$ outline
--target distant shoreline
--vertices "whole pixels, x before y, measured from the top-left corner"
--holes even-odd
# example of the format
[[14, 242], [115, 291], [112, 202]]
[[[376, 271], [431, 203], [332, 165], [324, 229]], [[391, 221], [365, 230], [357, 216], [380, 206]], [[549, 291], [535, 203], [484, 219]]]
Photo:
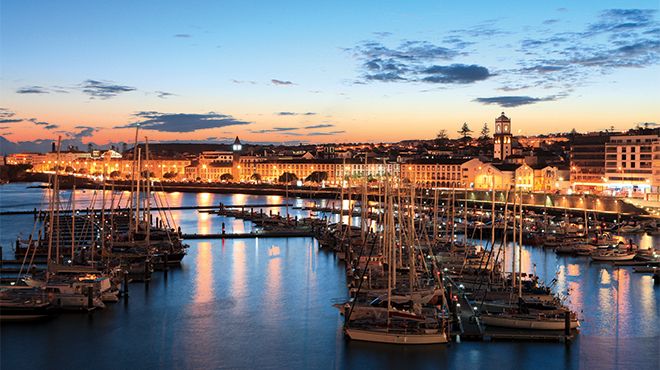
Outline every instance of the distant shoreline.
[[[154, 182], [153, 191], [193, 193], [208, 193], [288, 196], [306, 199], [327, 199], [334, 200], [339, 199], [340, 189], [331, 187], [327, 188], [304, 186], [287, 186], [279, 184], [213, 183], [185, 182]], [[539, 212], [547, 212], [551, 214], [560, 215], [568, 211], [573, 214], [579, 216], [583, 215], [585, 204], [589, 207], [588, 212], [600, 214], [605, 219], [616, 219], [620, 214], [629, 217], [654, 217], [645, 210], [612, 197], [569, 195], [555, 195], [540, 193], [528, 193], [530, 202], [525, 206], [534, 208]], [[61, 176], [60, 189], [71, 189], [74, 185], [78, 189], [99, 189], [103, 184], [83, 178], [68, 175]], [[471, 199], [476, 193], [476, 198], [467, 200], [472, 204], [490, 204], [491, 199], [487, 191], [471, 190]], [[114, 184], [114, 190], [125, 191], [131, 190], [131, 183], [127, 181], [108, 181], [105, 188], [109, 190]], [[44, 177], [30, 176], [27, 181], [17, 181], [11, 183], [43, 182], [48, 183], [48, 174], [32, 174]], [[351, 194], [351, 198], [358, 201], [362, 198], [361, 188], [354, 188]], [[378, 201], [377, 194], [369, 193], [369, 201]], [[428, 202], [432, 197], [432, 193], [420, 194]], [[552, 198], [555, 204], [546, 205], [547, 200]], [[501, 207], [502, 199], [498, 199], [496, 203]], [[344, 195], [346, 200], [349, 190], [345, 190]]]

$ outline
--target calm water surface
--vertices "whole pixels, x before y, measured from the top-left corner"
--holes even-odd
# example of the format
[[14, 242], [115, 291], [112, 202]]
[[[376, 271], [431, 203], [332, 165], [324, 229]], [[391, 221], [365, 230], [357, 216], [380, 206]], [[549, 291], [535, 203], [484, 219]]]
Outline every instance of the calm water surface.
[[[342, 318], [331, 304], [346, 297], [346, 283], [342, 264], [330, 253], [321, 250], [312, 238], [260, 239], [238, 240], [202, 240], [190, 242], [191, 248], [181, 267], [162, 273], [155, 273], [150, 284], [131, 284], [129, 298], [92, 314], [64, 314], [48, 322], [0, 326], [0, 364], [2, 369], [141, 368], [270, 368], [367, 369], [378, 368], [433, 369], [487, 369], [495, 367], [529, 369], [660, 369], [660, 287], [654, 286], [650, 275], [633, 273], [632, 268], [590, 263], [584, 258], [560, 257], [541, 248], [525, 247], [523, 251], [523, 268], [528, 272], [536, 271], [546, 282], [557, 278], [556, 291], [568, 295], [567, 302], [585, 320], [576, 341], [569, 346], [558, 343], [463, 342], [444, 346], [401, 347], [346, 341], [341, 332]], [[172, 211], [173, 217], [185, 232], [209, 233], [221, 231], [223, 221], [228, 232], [251, 231], [250, 223], [192, 211]], [[268, 196], [172, 193], [162, 195], [171, 206], [190, 205], [284, 203], [283, 196]], [[44, 190], [26, 188], [25, 184], [0, 185], [0, 210], [28, 210], [41, 205]], [[5, 258], [13, 258], [11, 246], [17, 235], [28, 236], [33, 226], [33, 216], [0, 216], [0, 243]], [[100, 195], [89, 190], [76, 192], [77, 203], [100, 205]], [[646, 247], [653, 246], [654, 239], [645, 236], [639, 243]], [[307, 212], [290, 209], [291, 215], [306, 216]], [[310, 200], [291, 199], [297, 206]], [[274, 207], [271, 211], [285, 213], [287, 209]]]

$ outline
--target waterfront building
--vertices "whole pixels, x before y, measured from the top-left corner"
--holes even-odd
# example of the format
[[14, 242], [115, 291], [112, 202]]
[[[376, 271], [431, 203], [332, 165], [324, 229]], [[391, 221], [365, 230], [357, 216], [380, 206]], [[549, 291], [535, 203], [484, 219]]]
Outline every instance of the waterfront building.
[[603, 190], [605, 175], [605, 145], [609, 140], [609, 133], [598, 132], [573, 137], [571, 141], [570, 155], [570, 178], [574, 192], [599, 192]]
[[534, 191], [534, 169], [526, 164], [498, 163], [486, 163], [479, 168], [476, 174], [475, 179], [474, 188], [485, 190], [491, 189], [502, 190], [510, 189], [514, 187], [527, 191]]
[[640, 132], [627, 135], [618, 135], [609, 137], [609, 141], [605, 145], [605, 161], [604, 186], [610, 193], [628, 196], [640, 196], [652, 192], [657, 193], [660, 182], [660, 174], [657, 170], [660, 165], [660, 135], [656, 133], [646, 133]]
[[46, 154], [42, 153], [16, 153], [7, 155], [5, 160], [7, 165], [33, 165], [36, 163], [41, 163], [45, 161]]
[[535, 166], [530, 166], [533, 170], [533, 185], [532, 190], [536, 192], [556, 192], [560, 190], [562, 185], [560, 180], [559, 171], [557, 167], [546, 165], [537, 165]]
[[[257, 174], [261, 181], [270, 182], [277, 182], [284, 173], [294, 174], [296, 178], [304, 182], [315, 177], [325, 178], [324, 182], [330, 184], [341, 184], [342, 180], [347, 181], [350, 179], [378, 179], [388, 176], [399, 176], [399, 163], [386, 162], [370, 159], [366, 161], [355, 159], [323, 159], [307, 160], [303, 159], [281, 160], [272, 160], [254, 163], [255, 172], [251, 175]], [[250, 180], [246, 177], [244, 172], [242, 180]], [[310, 177], [313, 173], [317, 173], [317, 175]]]
[[439, 158], [419, 159], [411, 160], [401, 164], [400, 170], [402, 179], [416, 184], [420, 187], [427, 188], [445, 187], [446, 188], [469, 188], [474, 186], [475, 178], [478, 168], [482, 166], [483, 162], [476, 158], [453, 158], [441, 157]]

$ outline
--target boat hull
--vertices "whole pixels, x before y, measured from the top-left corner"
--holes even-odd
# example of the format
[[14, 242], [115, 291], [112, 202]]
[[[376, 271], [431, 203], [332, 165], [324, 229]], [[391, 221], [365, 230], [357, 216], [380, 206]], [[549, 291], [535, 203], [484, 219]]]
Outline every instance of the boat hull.
[[439, 344], [448, 343], [447, 336], [443, 333], [417, 334], [413, 334], [395, 333], [383, 331], [376, 331], [360, 329], [346, 328], [345, 331], [346, 336], [353, 340], [364, 341], [379, 343], [397, 344], [408, 345]]
[[628, 255], [616, 255], [604, 256], [592, 255], [591, 257], [593, 261], [605, 262], [622, 261], [629, 261], [634, 259], [635, 255], [636, 254], [632, 254]]
[[[482, 315], [480, 318], [483, 323], [489, 326], [505, 327], [517, 329], [538, 330], [563, 330], [565, 327], [565, 321], [562, 319], [556, 319], [540, 320], [520, 318], [510, 317], [501, 317], [494, 315]], [[572, 319], [570, 325], [571, 329], [576, 329], [579, 325], [578, 320]]]

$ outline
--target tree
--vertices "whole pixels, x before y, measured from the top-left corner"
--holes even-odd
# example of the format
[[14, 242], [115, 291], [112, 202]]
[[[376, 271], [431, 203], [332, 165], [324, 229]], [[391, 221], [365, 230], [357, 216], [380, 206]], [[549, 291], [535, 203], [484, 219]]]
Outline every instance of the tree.
[[74, 173], [75, 171], [75, 169], [71, 166], [66, 166], [65, 171], [65, 172], [70, 173]]
[[288, 172], [284, 172], [283, 174], [279, 176], [278, 181], [282, 183], [286, 183], [299, 180], [298, 179], [298, 177], [293, 173]]
[[254, 181], [261, 181], [261, 177], [262, 178], [260, 174], [256, 173], [255, 173], [251, 175], [250, 179]]
[[163, 173], [163, 178], [166, 179], [172, 179], [178, 176], [178, 173], [176, 172], [168, 172], [164, 174]]
[[480, 139], [484, 141], [489, 139], [490, 137], [490, 130], [487, 123], [484, 123], [484, 125], [481, 130], [480, 135]]
[[435, 140], [437, 144], [441, 144], [446, 142], [448, 139], [447, 130], [445, 129], [441, 129], [437, 134]]
[[467, 123], [465, 122], [462, 126], [462, 127], [460, 131], [457, 132], [462, 135], [463, 139], [467, 139], [470, 138], [470, 134], [472, 131], [469, 127]]
[[121, 173], [118, 171], [112, 171], [109, 175], [109, 177], [115, 179], [113, 178], [117, 178], [121, 176]]
[[220, 180], [223, 181], [229, 181], [233, 180], [233, 175], [229, 174], [230, 173], [225, 173], [220, 176]]
[[85, 168], [80, 168], [78, 171], [79, 174], [87, 174], [88, 172], [89, 171]]
[[324, 171], [315, 171], [305, 178], [306, 183], [307, 182], [311, 182], [320, 183], [327, 180], [328, 178], [328, 173]]
[[155, 177], [155, 173], [147, 170], [143, 170], [141, 173], [142, 178], [148, 179], [149, 178]]

